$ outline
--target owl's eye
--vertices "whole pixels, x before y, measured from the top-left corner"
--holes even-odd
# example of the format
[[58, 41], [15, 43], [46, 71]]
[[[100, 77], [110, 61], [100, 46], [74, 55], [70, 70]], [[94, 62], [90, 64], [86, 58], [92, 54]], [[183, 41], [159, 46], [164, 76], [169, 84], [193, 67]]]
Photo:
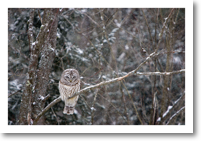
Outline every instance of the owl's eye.
[[69, 76], [65, 76], [65, 78], [69, 79]]
[[77, 77], [75, 76], [71, 77], [74, 79]]

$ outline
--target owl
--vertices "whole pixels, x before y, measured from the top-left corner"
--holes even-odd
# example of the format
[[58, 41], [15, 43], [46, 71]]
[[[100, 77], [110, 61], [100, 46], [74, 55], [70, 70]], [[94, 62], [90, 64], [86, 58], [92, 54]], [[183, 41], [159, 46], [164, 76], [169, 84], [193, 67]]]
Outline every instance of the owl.
[[65, 114], [70, 115], [74, 113], [74, 109], [77, 102], [79, 96], [76, 96], [70, 99], [67, 98], [71, 96], [72, 96], [77, 92], [80, 90], [80, 79], [78, 71], [74, 69], [67, 69], [65, 70], [64, 70], [61, 76], [61, 78], [59, 82], [59, 87], [60, 95], [63, 102], [64, 100], [65, 106], [63, 112]]

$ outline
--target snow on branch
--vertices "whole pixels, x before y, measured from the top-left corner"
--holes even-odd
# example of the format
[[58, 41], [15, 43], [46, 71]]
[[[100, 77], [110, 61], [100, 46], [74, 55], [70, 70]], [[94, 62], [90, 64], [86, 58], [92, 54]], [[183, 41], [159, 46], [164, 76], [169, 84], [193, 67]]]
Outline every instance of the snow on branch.
[[166, 72], [146, 72], [140, 73], [142, 72], [138, 72], [134, 75], [168, 75], [177, 74], [185, 72], [185, 69], [182, 69], [178, 71]]
[[[176, 107], [181, 104], [182, 100], [181, 100], [185, 94], [184, 92], [173, 104], [172, 106], [168, 106], [168, 109], [167, 110], [163, 115], [161, 120], [161, 117], [160, 117], [156, 120], [161, 123], [159, 124], [161, 124], [165, 121], [166, 121], [168, 117], [169, 117], [171, 113], [175, 108]], [[175, 114], [177, 114], [185, 107], [181, 107], [183, 108], [181, 109], [172, 116], [171, 117], [169, 120], [167, 124], [168, 124], [171, 119], [175, 116], [177, 115]]]
[[185, 109], [185, 106], [183, 107], [179, 110], [172, 116], [170, 118], [166, 124], [167, 126], [173, 118], [178, 114], [181, 112], [179, 111], [183, 111], [181, 110]]

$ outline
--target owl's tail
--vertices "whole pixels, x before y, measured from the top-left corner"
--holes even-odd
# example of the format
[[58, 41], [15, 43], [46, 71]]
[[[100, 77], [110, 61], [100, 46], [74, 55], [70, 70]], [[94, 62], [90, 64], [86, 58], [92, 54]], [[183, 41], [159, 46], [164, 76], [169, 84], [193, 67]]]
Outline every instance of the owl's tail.
[[66, 106], [64, 108], [63, 114], [72, 115], [74, 112], [74, 107]]

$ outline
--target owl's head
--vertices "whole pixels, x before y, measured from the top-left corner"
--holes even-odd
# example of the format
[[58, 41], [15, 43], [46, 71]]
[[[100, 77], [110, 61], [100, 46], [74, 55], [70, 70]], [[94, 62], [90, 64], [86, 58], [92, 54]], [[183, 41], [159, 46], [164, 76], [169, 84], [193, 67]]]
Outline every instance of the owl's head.
[[74, 69], [68, 69], [64, 70], [61, 77], [61, 81], [63, 84], [71, 86], [74, 85], [79, 82], [79, 78], [80, 79], [78, 71]]

